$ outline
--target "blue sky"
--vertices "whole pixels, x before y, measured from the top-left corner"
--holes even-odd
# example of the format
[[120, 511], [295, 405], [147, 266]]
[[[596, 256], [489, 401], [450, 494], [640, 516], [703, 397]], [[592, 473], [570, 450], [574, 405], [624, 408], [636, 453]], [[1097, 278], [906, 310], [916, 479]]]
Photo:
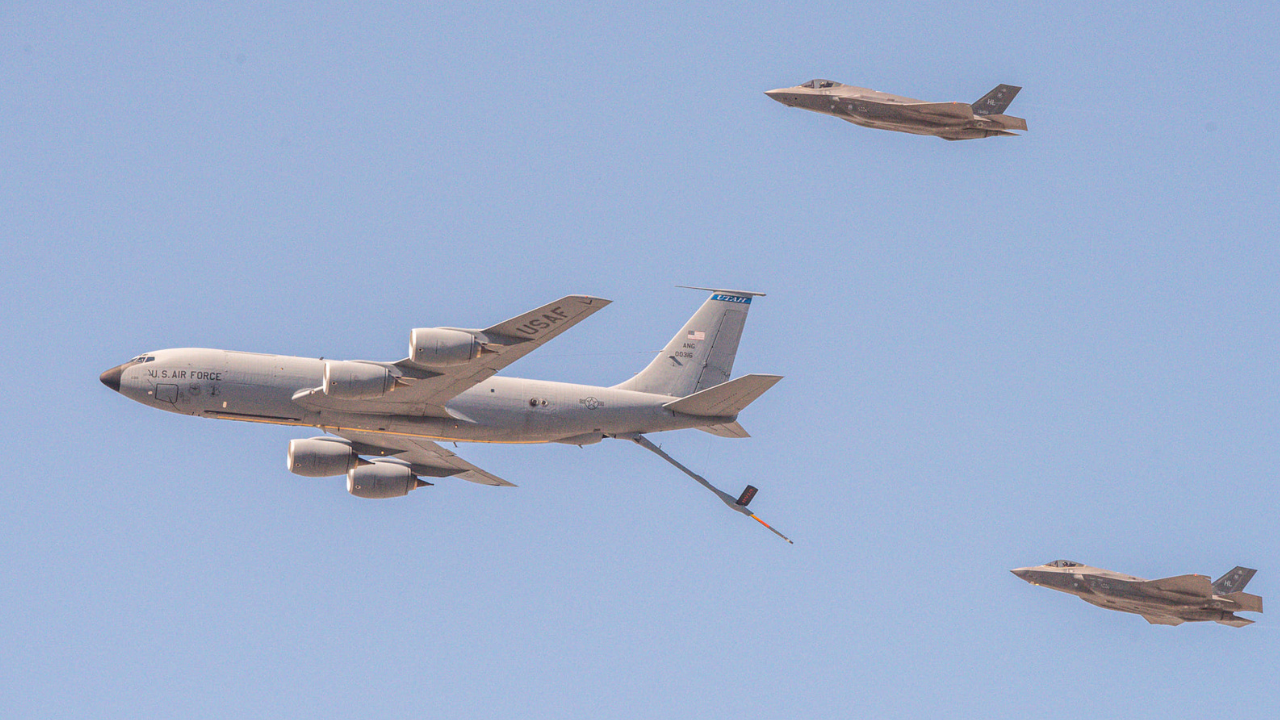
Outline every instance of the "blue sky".
[[[1, 342], [10, 362], [0, 401], [9, 450], [9, 493], [0, 507], [0, 711], [7, 717], [878, 717], [1176, 717], [1217, 712], [1264, 716], [1280, 704], [1277, 634], [1268, 614], [1243, 630], [1205, 623], [1161, 628], [1020, 582], [1006, 570], [1062, 557], [1147, 577], [1259, 567], [1251, 592], [1277, 597], [1277, 268], [1276, 10], [1191, 2], [1143, 10], [1093, 2], [1048, 9], [1026, 4], [681, 4], [434, 4], [265, 9], [247, 2], [96, 10], [79, 4], [13, 3], [0, 10], [0, 241], [4, 249]], [[732, 512], [660, 460], [624, 442], [587, 447], [461, 445], [463, 457], [521, 486], [507, 491], [448, 481], [395, 502], [358, 501], [335, 479], [302, 479], [284, 470], [285, 445], [302, 431], [179, 417], [132, 404], [98, 384], [99, 372], [147, 349], [202, 346], [324, 357], [399, 359], [413, 326], [485, 326], [570, 292], [607, 296], [616, 303], [506, 371], [506, 375], [613, 385], [639, 370], [704, 299], [674, 285], [713, 285], [769, 292], [753, 306], [735, 370], [787, 376], [740, 418], [755, 437], [737, 442], [690, 431], [658, 437], [665, 449], [725, 488], [761, 487], [753, 508], [797, 542], [792, 547]], [[929, 100], [975, 100], [999, 82], [1025, 87], [1010, 109], [1031, 127], [1024, 137], [955, 142], [869, 130], [776, 104], [761, 93], [816, 76]]]

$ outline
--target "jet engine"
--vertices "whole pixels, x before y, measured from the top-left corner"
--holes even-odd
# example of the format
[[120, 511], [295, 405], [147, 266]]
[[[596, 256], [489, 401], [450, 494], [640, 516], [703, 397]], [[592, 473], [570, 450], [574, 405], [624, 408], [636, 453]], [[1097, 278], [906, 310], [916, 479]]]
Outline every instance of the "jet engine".
[[375, 364], [350, 361], [331, 361], [325, 363], [323, 379], [323, 393], [333, 398], [350, 400], [379, 398], [385, 395], [394, 388], [396, 377], [384, 367]]
[[350, 494], [358, 497], [370, 499], [379, 499], [405, 496], [409, 491], [429, 484], [418, 479], [409, 467], [395, 462], [376, 462], [352, 468], [347, 471], [347, 487]]
[[325, 437], [291, 440], [288, 447], [288, 470], [296, 474], [308, 477], [326, 477], [342, 475], [355, 466], [358, 458], [349, 444], [344, 441]]
[[412, 330], [409, 351], [410, 359], [416, 364], [424, 366], [446, 366], [460, 364], [476, 359], [481, 354], [481, 344], [473, 334], [464, 331], [444, 328], [420, 328]]

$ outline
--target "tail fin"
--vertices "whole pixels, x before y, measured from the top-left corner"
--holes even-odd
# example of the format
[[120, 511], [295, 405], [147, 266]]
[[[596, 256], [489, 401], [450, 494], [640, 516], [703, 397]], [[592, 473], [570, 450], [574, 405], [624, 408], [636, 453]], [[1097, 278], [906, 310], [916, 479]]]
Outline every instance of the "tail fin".
[[723, 383], [729, 379], [739, 342], [752, 299], [763, 294], [754, 292], [692, 288], [711, 291], [712, 295], [685, 324], [664, 349], [642, 372], [615, 387], [619, 389], [682, 397]]
[[972, 105], [973, 112], [977, 115], [994, 115], [1003, 114], [1022, 87], [1001, 84], [997, 86]]
[[1214, 582], [1212, 586], [1215, 594], [1223, 596], [1243, 590], [1255, 574], [1257, 570], [1237, 566]]

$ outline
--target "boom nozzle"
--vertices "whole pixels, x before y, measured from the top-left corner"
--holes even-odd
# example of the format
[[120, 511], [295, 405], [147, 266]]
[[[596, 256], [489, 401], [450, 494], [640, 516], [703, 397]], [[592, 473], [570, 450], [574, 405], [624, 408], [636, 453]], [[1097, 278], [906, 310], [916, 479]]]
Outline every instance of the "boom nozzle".
[[754, 519], [784, 540], [790, 544], [795, 544], [791, 540], [754, 514], [750, 514], [750, 517]]

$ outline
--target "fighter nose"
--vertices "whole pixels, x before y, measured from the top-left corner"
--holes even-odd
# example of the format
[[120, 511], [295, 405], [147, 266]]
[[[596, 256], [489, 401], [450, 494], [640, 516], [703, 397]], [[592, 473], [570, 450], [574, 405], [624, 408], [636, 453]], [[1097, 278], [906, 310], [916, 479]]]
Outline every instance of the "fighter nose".
[[121, 377], [125, 368], [124, 364], [112, 368], [104, 372], [100, 376], [100, 381], [106, 386], [114, 391], [119, 392], [121, 385]]
[[786, 104], [786, 89], [776, 89], [774, 90], [766, 91], [764, 94], [776, 101]]
[[1029, 572], [1029, 568], [1018, 568], [1010, 571], [1011, 573], [1020, 578], [1025, 579]]

